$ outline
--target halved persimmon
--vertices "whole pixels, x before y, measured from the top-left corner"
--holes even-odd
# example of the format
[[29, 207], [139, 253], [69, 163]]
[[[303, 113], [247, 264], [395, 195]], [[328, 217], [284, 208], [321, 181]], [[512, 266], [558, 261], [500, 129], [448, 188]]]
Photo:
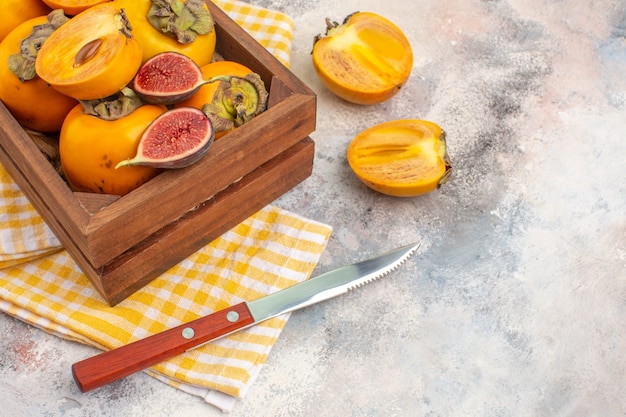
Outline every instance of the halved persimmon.
[[413, 55], [411, 46], [406, 36], [394, 23], [379, 15], [367, 12], [357, 12], [347, 17], [341, 25], [326, 19], [327, 25], [326, 34], [316, 36], [312, 54], [313, 66], [323, 84], [332, 92], [347, 101], [358, 104], [376, 104], [390, 99], [403, 87], [410, 75], [413, 64]]
[[36, 61], [37, 74], [56, 89], [66, 95], [81, 100], [99, 99], [117, 93], [131, 81], [141, 64], [142, 56], [141, 47], [132, 34], [130, 26], [123, 10], [115, 6], [113, 1], [91, 7], [75, 16], [68, 22], [58, 29], [48, 38], [39, 51]]
[[438, 188], [447, 181], [451, 173], [452, 167], [447, 152], [445, 133], [437, 124], [423, 120], [409, 120], [396, 120], [376, 125], [361, 132], [353, 139], [347, 150], [347, 158], [350, 166], [358, 178], [371, 189], [387, 195], [402, 197], [416, 196], [430, 192]]

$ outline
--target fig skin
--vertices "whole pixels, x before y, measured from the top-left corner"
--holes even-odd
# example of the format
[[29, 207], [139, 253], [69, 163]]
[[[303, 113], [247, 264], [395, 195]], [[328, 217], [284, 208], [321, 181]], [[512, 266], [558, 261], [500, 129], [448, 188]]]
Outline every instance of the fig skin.
[[206, 82], [203, 78], [200, 67], [190, 58], [178, 52], [171, 51], [158, 54], [146, 61], [138, 70], [133, 80], [133, 89], [146, 103], [155, 104], [174, 104], [190, 97]]
[[174, 105], [190, 98], [204, 85], [214, 83], [219, 84], [214, 98], [214, 102], [208, 103], [202, 107], [202, 111], [210, 118], [217, 131], [229, 130], [245, 123], [267, 109], [268, 93], [262, 80], [257, 73], [249, 73], [243, 77], [235, 75], [216, 75], [204, 80], [203, 71], [195, 62], [185, 55], [175, 52], [164, 52], [152, 58], [142, 65], [133, 80], [133, 88], [136, 93], [144, 102], [152, 104]]
[[[191, 107], [182, 107], [169, 110], [158, 117], [150, 124], [143, 134], [139, 142], [136, 154], [133, 158], [121, 161], [116, 165], [116, 169], [125, 166], [141, 165], [154, 168], [164, 168], [173, 169], [186, 167], [200, 160], [208, 151], [214, 141], [215, 133], [210, 119], [201, 110]], [[180, 145], [182, 141], [194, 142]], [[164, 151], [167, 155], [158, 155]]]

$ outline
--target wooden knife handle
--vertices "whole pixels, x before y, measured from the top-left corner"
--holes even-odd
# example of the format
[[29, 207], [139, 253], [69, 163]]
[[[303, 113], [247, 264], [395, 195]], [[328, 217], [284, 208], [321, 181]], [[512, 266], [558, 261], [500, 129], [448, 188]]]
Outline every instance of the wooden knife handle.
[[166, 360], [207, 342], [248, 326], [254, 323], [254, 319], [249, 310], [247, 304], [244, 302], [168, 330], [86, 359], [72, 365], [72, 372], [75, 381], [82, 392], [87, 392], [105, 385]]

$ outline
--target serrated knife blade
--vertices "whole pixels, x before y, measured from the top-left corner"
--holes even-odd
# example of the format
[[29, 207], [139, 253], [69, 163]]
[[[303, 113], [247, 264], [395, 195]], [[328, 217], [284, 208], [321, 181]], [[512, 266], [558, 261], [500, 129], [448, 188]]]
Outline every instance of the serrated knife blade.
[[419, 244], [415, 243], [398, 248], [373, 258], [342, 267], [322, 274], [308, 280], [253, 301], [243, 302], [165, 331], [83, 360], [72, 365], [72, 375], [81, 392], [87, 392], [113, 382], [216, 339], [259, 323], [274, 317], [335, 297], [380, 278], [394, 271], [417, 251]]

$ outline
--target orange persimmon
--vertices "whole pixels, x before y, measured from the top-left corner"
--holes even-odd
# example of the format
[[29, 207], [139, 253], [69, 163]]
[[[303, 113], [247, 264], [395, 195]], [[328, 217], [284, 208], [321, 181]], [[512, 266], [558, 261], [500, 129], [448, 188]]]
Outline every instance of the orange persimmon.
[[[203, 78], [207, 80], [217, 76], [231, 76], [244, 77], [254, 72], [250, 68], [236, 62], [224, 60], [210, 63], [201, 67]], [[205, 105], [213, 103], [216, 94], [222, 82], [222, 81], [213, 82], [205, 84], [189, 98], [176, 104], [175, 107], [181, 107], [188, 106], [197, 108], [202, 110]], [[215, 136], [216, 140], [220, 138], [232, 129], [216, 131]]]
[[111, 0], [40, 0], [53, 9], [62, 9], [67, 15], [72, 16], [76, 15], [85, 10], [98, 4], [105, 3]]
[[64, 172], [72, 188], [79, 191], [117, 195], [124, 195], [135, 189], [157, 175], [159, 170], [143, 166], [129, 166], [116, 169], [118, 163], [135, 155], [141, 136], [150, 123], [167, 110], [164, 106], [144, 105], [139, 107], [126, 116], [113, 120], [104, 120], [94, 115], [85, 113], [83, 105], [79, 104], [74, 107], [67, 116], [60, 131], [59, 146], [60, 157]]
[[174, 51], [188, 56], [200, 67], [211, 62], [216, 47], [216, 36], [213, 19], [206, 5], [202, 0], [183, 0], [183, 7], [187, 9], [185, 13], [179, 12], [187, 18], [192, 17], [196, 20], [193, 24], [179, 17], [169, 5], [179, 0], [167, 0], [160, 2], [154, 2], [150, 0], [113, 0], [113, 4], [124, 9], [132, 27], [134, 36], [142, 47], [143, 55], [143, 62], [160, 53], [170, 51]]
[[12, 30], [25, 21], [33, 18], [45, 15], [51, 11], [41, 0], [2, 0], [3, 15], [0, 21], [0, 41]]
[[353, 139], [347, 150], [347, 159], [352, 170], [363, 183], [375, 191], [392, 196], [409, 197], [427, 193], [436, 189], [448, 180], [452, 167], [447, 152], [445, 133], [439, 126], [432, 122], [421, 120], [395, 120], [376, 125], [361, 132]]
[[[64, 95], [53, 88], [35, 74], [32, 64], [32, 56], [21, 57], [21, 45], [23, 40], [30, 37], [34, 27], [42, 27], [49, 23], [47, 16], [40, 16], [26, 21], [14, 28], [0, 43], [0, 99], [15, 118], [23, 127], [43, 132], [56, 132], [60, 130], [64, 118], [69, 111], [77, 104], [76, 100]], [[36, 44], [41, 38], [31, 40]], [[19, 60], [23, 65], [17, 65], [15, 60]], [[28, 48], [30, 52], [35, 48]]]
[[80, 13], [50, 35], [39, 51], [36, 61], [36, 71], [39, 76], [59, 91], [71, 97], [81, 100], [99, 99], [117, 93], [130, 82], [141, 65], [142, 53], [141, 47], [133, 35], [123, 10], [115, 6], [112, 1], [94, 6]]
[[404, 86], [410, 75], [413, 64], [413, 55], [411, 46], [405, 35], [394, 23], [379, 15], [367, 12], [358, 12], [348, 16], [342, 24], [327, 19], [327, 34], [316, 36], [312, 53], [312, 60], [315, 71], [322, 82], [331, 92], [349, 102], [366, 105], [380, 103], [391, 98]]

